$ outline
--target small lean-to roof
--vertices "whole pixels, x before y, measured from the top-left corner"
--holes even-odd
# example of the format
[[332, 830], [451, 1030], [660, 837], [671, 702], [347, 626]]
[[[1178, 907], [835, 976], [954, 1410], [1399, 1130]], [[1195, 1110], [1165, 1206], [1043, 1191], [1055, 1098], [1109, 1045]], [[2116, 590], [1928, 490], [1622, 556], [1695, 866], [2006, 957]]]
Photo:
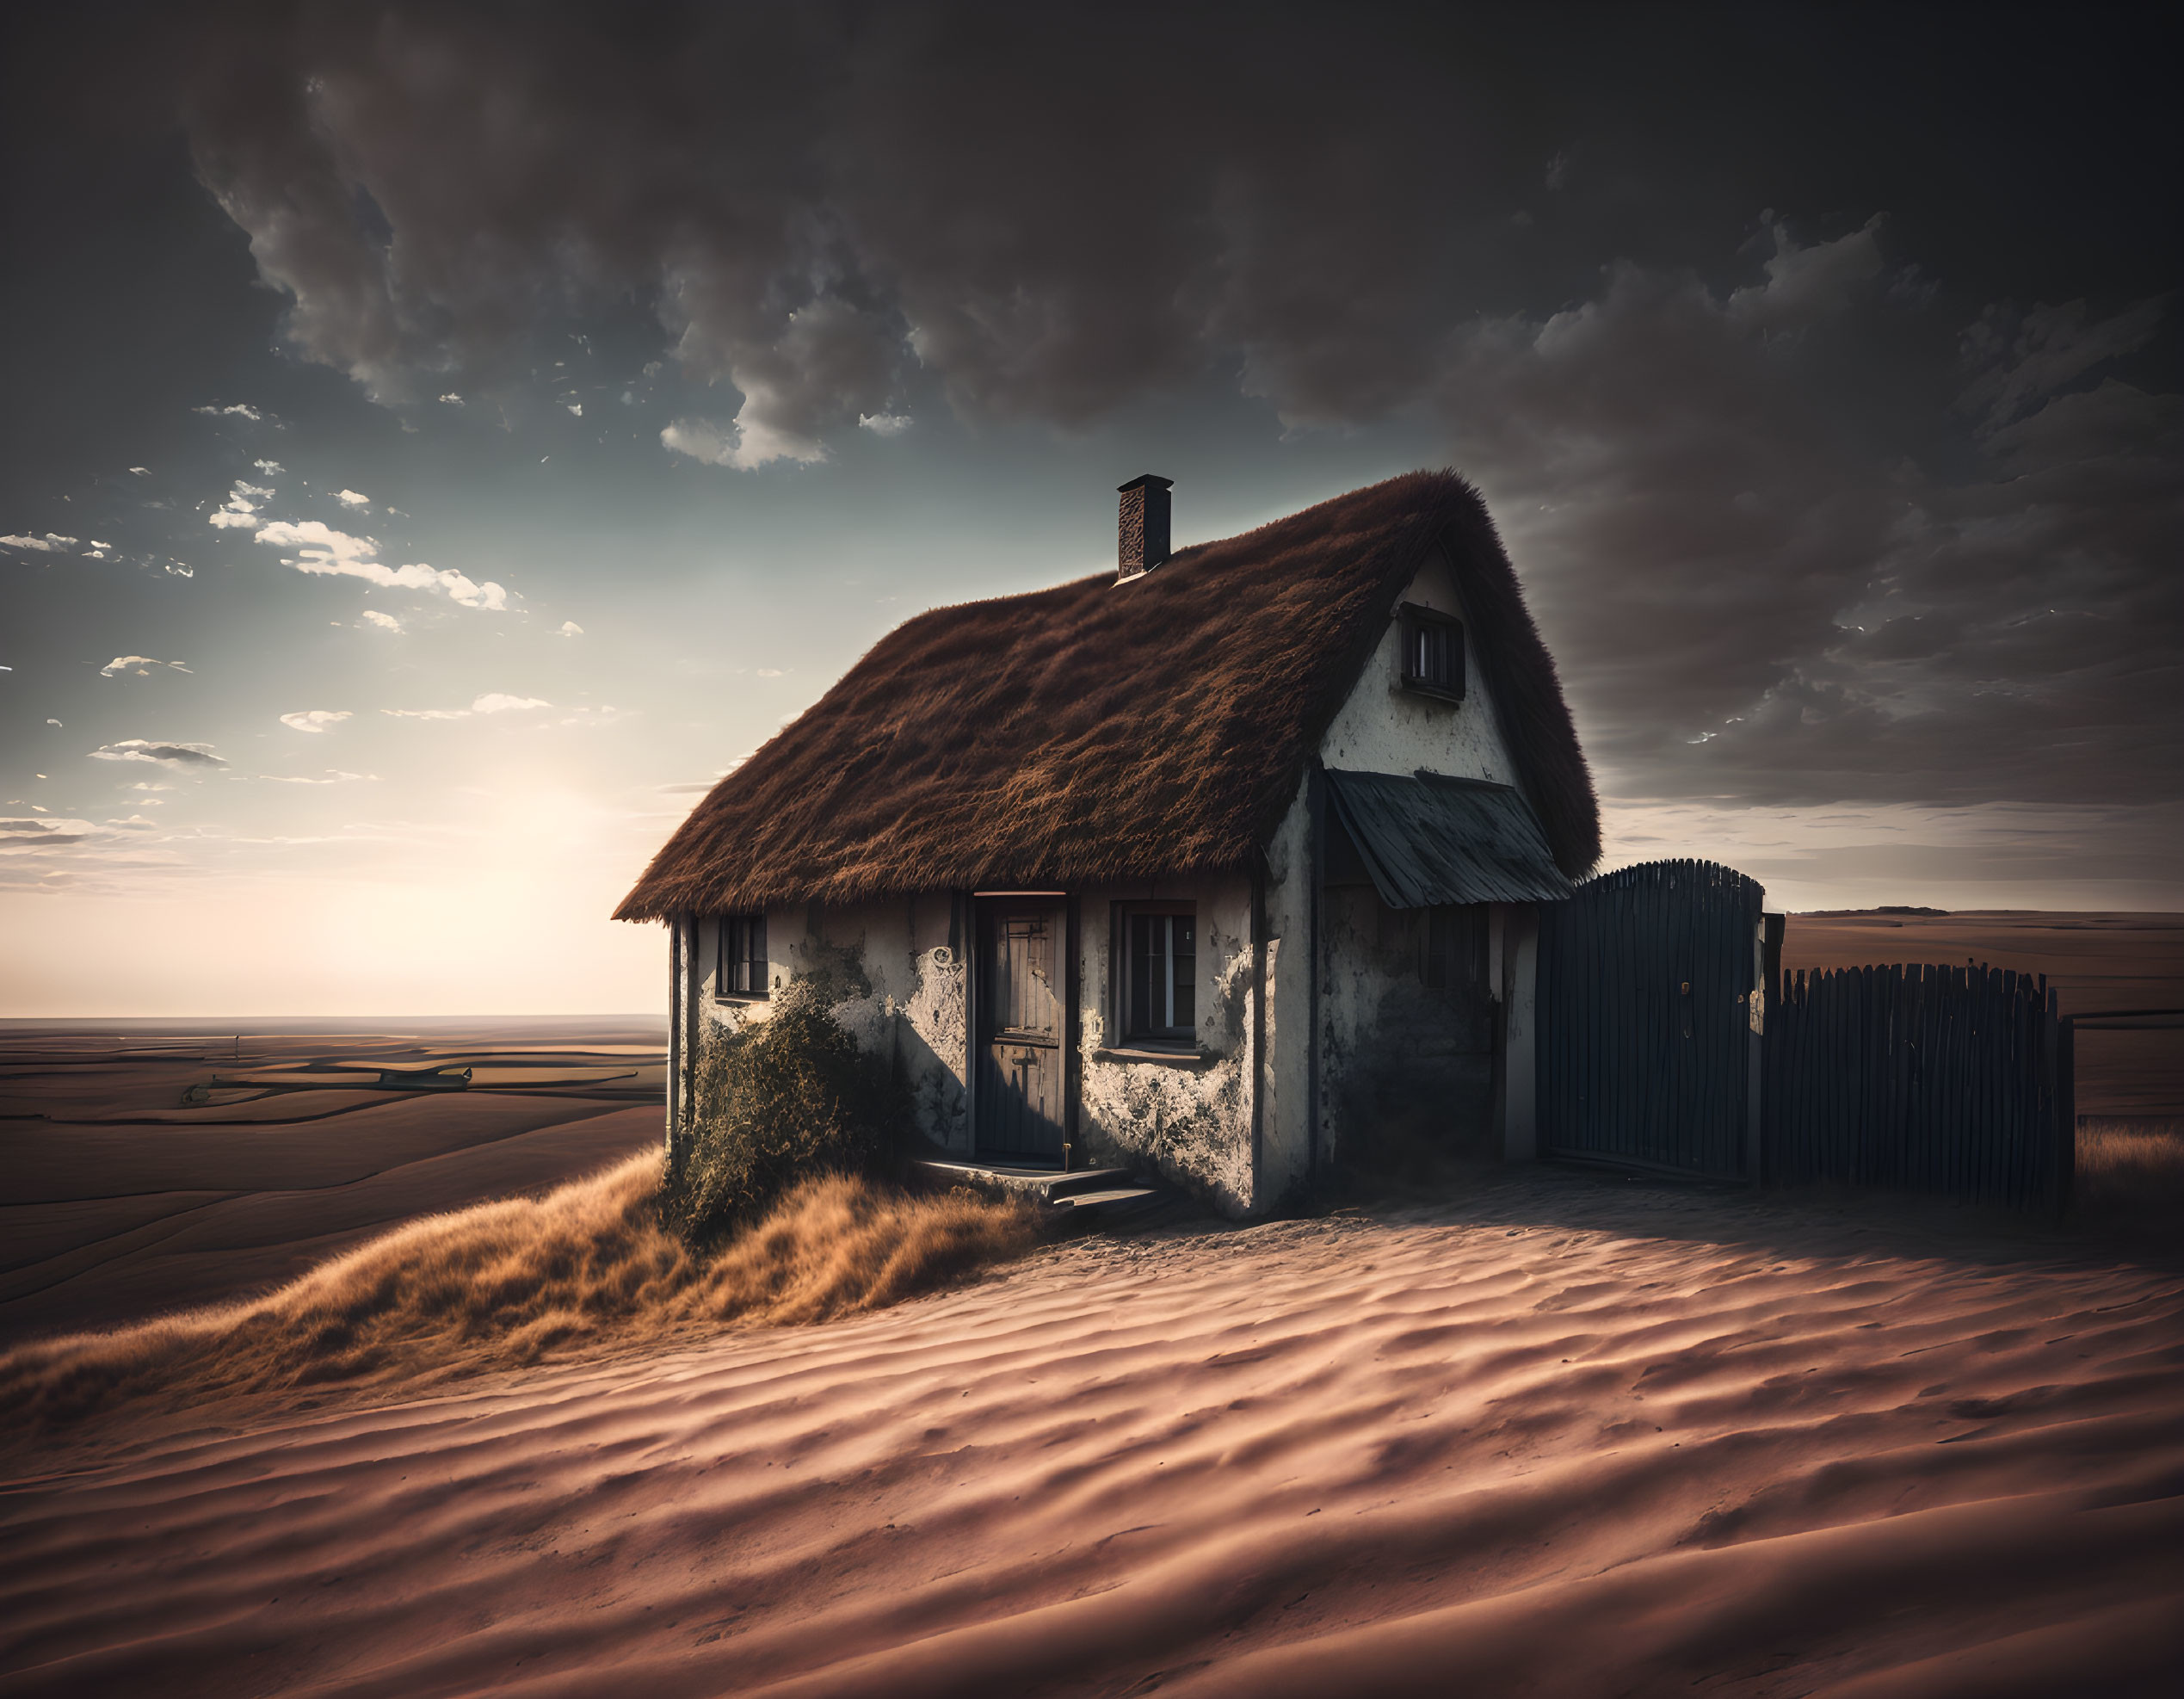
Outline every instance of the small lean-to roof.
[[673, 835], [615, 913], [626, 920], [1034, 881], [1080, 884], [1248, 866], [1291, 805], [1304, 768], [1385, 631], [1402, 591], [1436, 543], [1452, 562], [1475, 649], [1525, 794], [1561, 871], [1580, 876], [1599, 856], [1598, 804], [1555, 671], [1478, 494], [1455, 473], [1420, 472], [1337, 497], [1234, 538], [1194, 546], [1126, 584], [1105, 573], [1046, 590], [932, 610], [889, 633], [817, 703], [714, 788]]
[[1539, 823], [1520, 794], [1510, 786], [1421, 772], [1414, 776], [1330, 769], [1326, 775], [1330, 800], [1381, 898], [1391, 908], [1407, 909], [1446, 905], [1558, 900], [1570, 897], [1574, 887], [1556, 865]]

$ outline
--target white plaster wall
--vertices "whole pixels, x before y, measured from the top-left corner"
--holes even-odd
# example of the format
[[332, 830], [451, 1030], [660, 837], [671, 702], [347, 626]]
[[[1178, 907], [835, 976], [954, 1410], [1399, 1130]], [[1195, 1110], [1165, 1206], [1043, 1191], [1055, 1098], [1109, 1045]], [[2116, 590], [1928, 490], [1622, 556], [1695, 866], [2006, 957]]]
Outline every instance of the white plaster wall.
[[1263, 1094], [1260, 1156], [1252, 1208], [1268, 1209], [1304, 1181], [1309, 1171], [1312, 1132], [1309, 1046], [1312, 1025], [1310, 951], [1312, 884], [1317, 874], [1311, 863], [1309, 779], [1301, 779], [1293, 801], [1268, 846], [1265, 902], [1268, 934], [1266, 1053], [1260, 1078]]
[[1470, 622], [1465, 617], [1447, 559], [1436, 547], [1399, 598], [1465, 621], [1466, 691], [1463, 702], [1449, 703], [1402, 689], [1402, 626], [1391, 605], [1388, 628], [1323, 740], [1320, 753], [1323, 765], [1338, 769], [1407, 775], [1421, 770], [1515, 785], [1519, 781], [1479, 668]]
[[[830, 975], [845, 995], [835, 1013], [867, 1053], [888, 1060], [910, 1092], [916, 1129], [946, 1149], [969, 1151], [962, 1064], [966, 1052], [964, 967], [959, 948], [951, 947], [952, 903], [947, 893], [857, 905], [779, 908], [768, 912], [768, 980], [774, 991], [811, 973]], [[767, 1017], [772, 1004], [765, 1000], [718, 997], [713, 992], [719, 930], [709, 918], [700, 925], [701, 1005], [713, 1022], [733, 1029]]]
[[[1318, 934], [1319, 1158], [1325, 1162], [1358, 1136], [1418, 1137], [1443, 1147], [1466, 1148], [1492, 1136], [1492, 1054], [1478, 1041], [1483, 1018], [1490, 1033], [1489, 986], [1429, 990], [1422, 979], [1423, 915], [1386, 909], [1369, 886], [1322, 890]], [[1446, 556], [1435, 549], [1399, 598], [1465, 621], [1465, 695], [1459, 704], [1427, 697], [1402, 687], [1402, 628], [1396, 604], [1390, 607], [1388, 628], [1323, 740], [1320, 759], [1328, 769], [1408, 775], [1419, 771], [1516, 785], [1520, 782], [1478, 662], [1472, 633]]]
[[[1089, 889], [1081, 895], [1079, 1142], [1081, 1164], [1151, 1170], [1236, 1215], [1254, 1208], [1257, 1196], [1251, 1158], [1251, 1103], [1255, 1060], [1250, 1050], [1252, 985], [1249, 876], [1235, 874], [1166, 879]], [[1197, 926], [1196, 1040], [1208, 1060], [1198, 1065], [1101, 1058], [1096, 1053], [1114, 1041], [1117, 1009], [1113, 955], [1114, 905], [1132, 901], [1189, 901], [1194, 905]]]

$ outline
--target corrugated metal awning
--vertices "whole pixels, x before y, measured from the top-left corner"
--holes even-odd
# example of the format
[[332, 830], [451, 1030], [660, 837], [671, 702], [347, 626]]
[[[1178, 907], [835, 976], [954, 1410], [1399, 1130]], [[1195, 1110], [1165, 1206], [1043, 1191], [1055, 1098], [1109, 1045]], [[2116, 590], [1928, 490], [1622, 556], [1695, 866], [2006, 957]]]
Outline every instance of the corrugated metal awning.
[[1512, 787], [1422, 773], [1412, 776], [1329, 769], [1325, 775], [1336, 816], [1351, 836], [1375, 887], [1390, 907], [1406, 909], [1447, 904], [1555, 900], [1569, 898], [1573, 887], [1556, 865], [1539, 824], [1521, 794]]

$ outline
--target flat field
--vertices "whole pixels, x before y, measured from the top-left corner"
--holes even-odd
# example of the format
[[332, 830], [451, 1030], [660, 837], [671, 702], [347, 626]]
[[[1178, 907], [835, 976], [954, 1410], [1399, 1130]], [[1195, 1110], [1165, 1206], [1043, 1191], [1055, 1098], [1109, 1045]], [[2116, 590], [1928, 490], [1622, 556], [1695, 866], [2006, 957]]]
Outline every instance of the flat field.
[[[441, 1022], [324, 1023], [320, 1029], [214, 1033], [164, 1023], [0, 1022], [0, 1344], [37, 1334], [106, 1325], [275, 1285], [402, 1220], [557, 1183], [659, 1140], [664, 1039], [656, 1022]], [[381, 1072], [472, 1068], [465, 1090], [380, 1090]]]

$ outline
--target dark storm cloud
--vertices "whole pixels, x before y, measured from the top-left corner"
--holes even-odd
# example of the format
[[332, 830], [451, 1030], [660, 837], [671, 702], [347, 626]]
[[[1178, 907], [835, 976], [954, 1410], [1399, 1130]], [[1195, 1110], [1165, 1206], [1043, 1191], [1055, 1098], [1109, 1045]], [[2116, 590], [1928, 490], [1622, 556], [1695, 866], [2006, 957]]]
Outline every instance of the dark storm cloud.
[[1823, 12], [1689, 13], [1669, 27], [1588, 11], [1529, 24], [1510, 14], [805, 6], [577, 14], [436, 8], [255, 9], [203, 40], [186, 108], [197, 168], [291, 307], [292, 343], [397, 406], [526, 381], [547, 331], [634, 304], [716, 405], [669, 426], [669, 447], [725, 466], [823, 458], [830, 440], [936, 392], [964, 415], [1081, 425], [1129, 402], [1225, 374], [1292, 428], [1340, 428], [1428, 408], [1510, 533], [1604, 776], [1623, 794], [1756, 800], [2147, 800], [2173, 794], [2178, 763], [2177, 429], [2168, 237], [2143, 214], [2174, 182], [2174, 135], [2150, 149], [2059, 67], [2045, 88], [2008, 12], [1975, 41], [1942, 19], [1857, 45]]
[[1443, 400], [1460, 462], [1496, 494], [1583, 710], [1589, 745], [1631, 790], [1792, 802], [1843, 797], [1951, 801], [1990, 797], [2158, 800], [2175, 791], [2184, 602], [2167, 560], [2179, 522], [2179, 402], [2115, 381], [2055, 394], [2107, 359], [2144, 345], [2159, 318], [2144, 302], [2100, 322], [2068, 311], [2075, 351], [2057, 351], [2051, 338], [1970, 337], [1958, 405], [1979, 417], [2021, 417], [1977, 435], [1958, 476], [1879, 454], [1847, 415], [1866, 399], [1856, 368], [1904, 309], [1889, 300], [1871, 230], [1802, 249], [1782, 230], [1764, 281], [1718, 296], [1692, 275], [1617, 267], [1597, 300], [1546, 318], [1490, 321], [1459, 337]]
[[751, 7], [628, 28], [526, 12], [520, 28], [445, 9], [304, 11], [270, 28], [261, 12], [207, 48], [188, 106], [200, 173], [250, 239], [262, 275], [293, 298], [287, 334], [308, 356], [348, 372], [386, 400], [410, 403], [524, 368], [540, 324], [626, 298], [655, 312], [686, 372], [740, 392], [738, 463], [816, 454], [827, 434], [886, 411], [915, 367], [968, 411], [1074, 423], [1232, 360], [1288, 419], [1332, 423], [1374, 415], [1421, 393], [1420, 349], [1447, 320], [1441, 289], [1474, 222], [1508, 218], [1496, 177], [1537, 178], [1529, 127], [1483, 123], [1484, 88], [1452, 102], [1445, 75], [1314, 18], [1256, 14], [1248, 37], [1231, 14]]

